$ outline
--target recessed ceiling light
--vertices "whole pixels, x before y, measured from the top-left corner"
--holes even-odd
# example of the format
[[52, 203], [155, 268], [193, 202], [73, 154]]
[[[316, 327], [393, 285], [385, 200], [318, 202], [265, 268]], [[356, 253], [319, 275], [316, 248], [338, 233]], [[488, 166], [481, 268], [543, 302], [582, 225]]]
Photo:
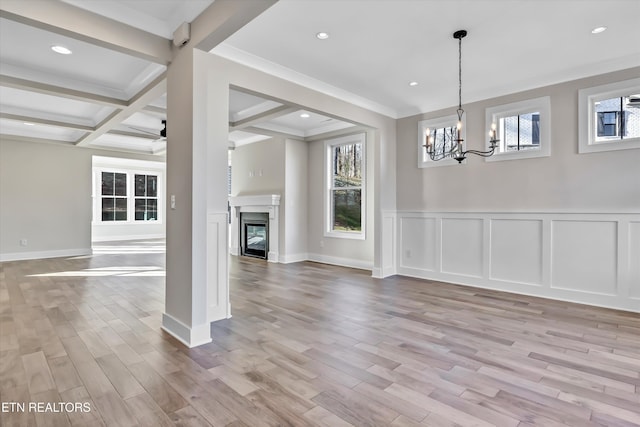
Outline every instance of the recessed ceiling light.
[[591, 33], [594, 34], [598, 34], [603, 32], [608, 28], [604, 26], [599, 26], [601, 27], [597, 27], [593, 29], [592, 29]]
[[329, 34], [325, 32], [318, 32], [316, 35], [317, 38], [321, 40], [324, 40], [329, 38]]
[[35, 126], [35, 124], [33, 123], [27, 122], [23, 122], [24, 125], [29, 126]]
[[300, 117], [303, 118], [309, 118], [310, 116], [311, 115], [307, 113], [304, 113], [300, 114]]
[[52, 50], [57, 53], [65, 55], [68, 55], [72, 53], [73, 52], [69, 49], [63, 46], [57, 45], [53, 45], [55, 46], [51, 46], [51, 50]]
[[417, 86], [419, 83], [416, 81], [411, 81], [410, 83], [409, 81], [409, 86]]

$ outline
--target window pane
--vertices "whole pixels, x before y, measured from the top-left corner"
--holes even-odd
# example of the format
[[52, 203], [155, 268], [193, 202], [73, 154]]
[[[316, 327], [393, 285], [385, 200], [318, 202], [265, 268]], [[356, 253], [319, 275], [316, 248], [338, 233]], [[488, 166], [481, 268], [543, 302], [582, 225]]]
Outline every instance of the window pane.
[[145, 178], [147, 179], [146, 188], [146, 196], [149, 197], [157, 197], [157, 176], [149, 175]]
[[145, 191], [146, 185], [145, 180], [146, 176], [144, 175], [140, 175], [136, 174], [135, 177], [135, 196], [140, 197], [146, 196], [145, 195]]
[[114, 173], [108, 172], [102, 172], [102, 187], [101, 194], [104, 195], [114, 195]]
[[102, 221], [113, 221], [115, 217], [115, 198], [102, 198]]
[[361, 200], [361, 190], [333, 190], [333, 206], [334, 212], [332, 229], [338, 231], [361, 231], [361, 209], [362, 205]]
[[613, 141], [640, 137], [640, 94], [632, 95], [602, 100], [594, 103], [594, 107], [596, 114], [596, 140], [607, 141]]
[[117, 196], [125, 196], [127, 195], [126, 184], [126, 174], [124, 173], [116, 173], [114, 174], [115, 194]]
[[115, 220], [118, 221], [126, 221], [127, 219], [127, 199], [125, 198], [116, 198], [115, 201]]
[[506, 117], [500, 121], [504, 123], [503, 124], [504, 128], [503, 135], [506, 151], [518, 151], [518, 116], [512, 116], [510, 117]]
[[135, 201], [135, 221], [158, 220], [157, 209], [157, 199], [148, 199], [137, 198]]
[[144, 199], [135, 199], [135, 220], [138, 221], [145, 220], [146, 204], [146, 200]]
[[157, 206], [157, 199], [147, 199], [147, 220], [156, 220], [158, 219]]
[[624, 131], [623, 138], [636, 138], [640, 137], [640, 94], [635, 94], [624, 98], [624, 106], [623, 127]]
[[434, 129], [431, 130], [431, 140], [433, 144], [433, 149], [436, 154], [450, 152], [453, 147], [453, 140], [455, 136], [456, 129], [455, 125], [451, 127], [446, 127]]
[[[537, 112], [519, 115], [519, 150], [528, 149], [539, 149], [539, 113]], [[534, 143], [534, 133], [538, 134], [538, 140]]]
[[332, 169], [333, 171], [333, 187], [361, 186], [362, 180], [362, 144], [348, 144], [333, 147], [332, 157], [333, 161]]

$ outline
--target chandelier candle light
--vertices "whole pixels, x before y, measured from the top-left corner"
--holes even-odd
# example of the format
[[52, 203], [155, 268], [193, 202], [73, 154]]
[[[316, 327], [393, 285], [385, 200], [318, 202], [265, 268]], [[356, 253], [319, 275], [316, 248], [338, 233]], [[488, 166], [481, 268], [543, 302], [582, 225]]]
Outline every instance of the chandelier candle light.
[[[489, 132], [490, 142], [489, 151], [469, 150], [463, 151], [462, 142], [465, 141], [461, 138], [462, 120], [464, 113], [461, 102], [462, 84], [461, 55], [461, 48], [462, 40], [467, 34], [467, 30], [459, 30], [453, 33], [453, 38], [457, 39], [459, 43], [459, 102], [457, 111], [458, 119], [454, 138], [453, 132], [448, 139], [445, 131], [441, 151], [434, 147], [434, 141], [429, 128], [426, 129], [425, 146], [430, 159], [434, 161], [438, 161], [447, 158], [453, 158], [461, 164], [468, 154], [474, 154], [484, 157], [488, 157], [494, 154], [498, 142], [495, 122], [493, 123]], [[447, 145], [451, 147], [449, 150], [446, 149]]]

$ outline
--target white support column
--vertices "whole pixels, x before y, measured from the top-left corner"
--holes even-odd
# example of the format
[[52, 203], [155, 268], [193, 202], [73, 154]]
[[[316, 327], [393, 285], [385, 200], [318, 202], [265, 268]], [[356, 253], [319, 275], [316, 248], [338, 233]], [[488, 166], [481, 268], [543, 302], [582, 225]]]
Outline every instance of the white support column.
[[167, 198], [175, 201], [175, 208], [167, 209], [166, 300], [162, 328], [188, 346], [193, 347], [210, 342], [210, 322], [231, 317], [228, 284], [227, 165], [229, 83], [227, 79], [216, 78], [216, 72], [207, 61], [209, 54], [196, 48], [209, 50], [273, 4], [276, 0], [249, 0], [241, 2], [230, 0], [217, 0], [191, 24], [191, 41], [184, 47], [176, 49], [167, 73]]

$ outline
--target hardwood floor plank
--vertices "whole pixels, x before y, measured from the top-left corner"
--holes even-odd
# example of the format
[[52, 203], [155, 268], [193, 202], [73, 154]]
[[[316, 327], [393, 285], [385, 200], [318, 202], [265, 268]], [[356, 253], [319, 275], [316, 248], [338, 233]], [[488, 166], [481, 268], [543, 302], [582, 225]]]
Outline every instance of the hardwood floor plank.
[[82, 382], [76, 371], [76, 370], [70, 358], [66, 356], [51, 359], [47, 360], [58, 391], [59, 393], [81, 386]]
[[55, 389], [55, 383], [43, 351], [38, 352], [29, 354], [22, 356], [22, 361], [24, 368], [30, 394], [34, 395], [43, 392], [53, 390]]
[[172, 421], [154, 401], [148, 394], [142, 393], [126, 399], [125, 401], [130, 410], [137, 420], [139, 425], [145, 427], [173, 427], [174, 425]]
[[126, 400], [131, 397], [146, 392], [143, 388], [125, 366], [117, 357], [114, 353], [109, 355], [100, 357], [96, 359], [102, 370], [109, 379], [121, 397]]
[[321, 406], [317, 406], [304, 413], [304, 417], [305, 417], [314, 422], [315, 425], [326, 427], [353, 427], [353, 424], [347, 422]]
[[86, 389], [82, 386], [79, 386], [60, 393], [60, 396], [64, 401], [69, 402], [78, 403], [83, 405], [81, 409], [68, 412], [67, 415], [72, 426], [95, 426], [97, 427], [106, 426], [98, 410]]
[[177, 411], [189, 405], [174, 388], [168, 383], [144, 361], [127, 367], [129, 370], [146, 391], [153, 399], [158, 406], [163, 409], [165, 413], [169, 414]]
[[[71, 424], [66, 411], [52, 405], [49, 409], [46, 404], [34, 411], [37, 427], [66, 427], [71, 426]], [[53, 402], [54, 404], [61, 401], [61, 397], [56, 390], [50, 389], [36, 394], [31, 394], [30, 398], [30, 402]]]
[[176, 427], [211, 427], [212, 425], [205, 420], [192, 406], [187, 406], [183, 408], [168, 415]]

